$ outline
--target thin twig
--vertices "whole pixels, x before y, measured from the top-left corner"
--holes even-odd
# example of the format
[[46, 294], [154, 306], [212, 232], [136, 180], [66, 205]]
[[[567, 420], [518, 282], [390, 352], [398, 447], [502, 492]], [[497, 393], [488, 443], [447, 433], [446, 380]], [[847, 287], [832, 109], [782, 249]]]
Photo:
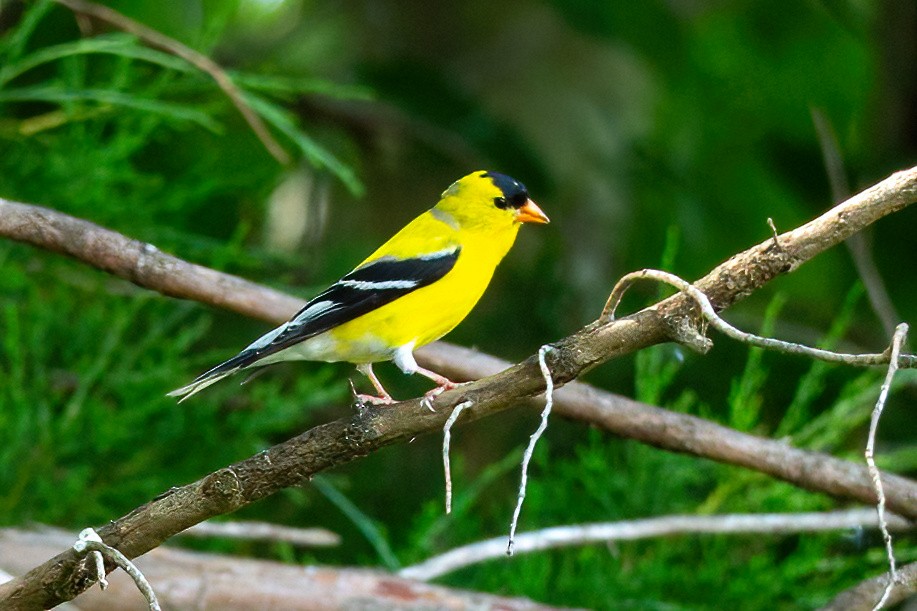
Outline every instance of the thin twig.
[[186, 61], [210, 76], [223, 91], [242, 115], [253, 131], [271, 155], [282, 165], [288, 165], [291, 161], [288, 153], [273, 137], [262, 120], [244, 99], [239, 89], [222, 67], [207, 56], [160, 32], [134, 20], [111, 8], [85, 0], [54, 0], [76, 13], [90, 16], [110, 24], [139, 38], [149, 44], [164, 50]]
[[865, 453], [866, 462], [874, 485], [877, 497], [877, 511], [879, 524], [884, 540], [889, 565], [888, 582], [882, 596], [875, 606], [874, 611], [883, 608], [891, 593], [892, 588], [898, 579], [892, 539], [887, 527], [885, 515], [886, 500], [879, 470], [876, 465], [874, 459], [875, 440], [878, 426], [895, 374], [899, 367], [899, 358], [901, 349], [907, 337], [908, 327], [907, 323], [900, 323], [895, 330], [891, 345], [888, 369], [879, 394], [876, 404], [872, 413]]
[[545, 382], [545, 405], [542, 411], [540, 424], [536, 430], [530, 437], [529, 442], [523, 455], [520, 482], [516, 504], [511, 521], [508, 541], [505, 554], [512, 557], [514, 551], [514, 540], [522, 505], [526, 495], [528, 472], [528, 467], [534, 451], [535, 446], [547, 427], [548, 421], [553, 405], [554, 384], [552, 376], [545, 360], [546, 353], [554, 349], [549, 345], [542, 345], [538, 353], [538, 363]]
[[456, 405], [446, 422], [443, 428], [443, 440], [442, 453], [444, 468], [445, 490], [445, 510], [447, 514], [451, 514], [452, 502], [452, 490], [451, 471], [449, 454], [451, 437], [451, 429], [464, 409], [472, 405], [472, 401], [465, 401]]
[[105, 544], [93, 528], [85, 528], [79, 535], [78, 541], [73, 545], [73, 549], [79, 554], [89, 553], [95, 563], [97, 579], [103, 590], [108, 586], [102, 556], [124, 570], [133, 580], [137, 587], [146, 599], [151, 611], [162, 611], [154, 591], [140, 570], [125, 556], [119, 550]]
[[[865, 234], [857, 233], [848, 238], [845, 242], [858, 274], [864, 285], [870, 303], [874, 312], [889, 335], [893, 334], [896, 325], [900, 318], [889, 295], [883, 279], [876, 265]], [[824, 113], [819, 108], [812, 108], [811, 112], [822, 154], [834, 202], [838, 203], [849, 197], [850, 191], [843, 160], [835, 131]]]
[[779, 234], [775, 224], [772, 218], [768, 216], [767, 221], [768, 227], [771, 229], [772, 233], [774, 246], [779, 248]]
[[[877, 526], [877, 518], [874, 509], [853, 509], [827, 512], [756, 514], [696, 515], [676, 515], [627, 521], [560, 526], [519, 534], [516, 538], [516, 553], [530, 553], [550, 549], [602, 543], [698, 533], [707, 534], [734, 534], [751, 533], [784, 534], [833, 530]], [[400, 576], [427, 581], [470, 565], [501, 557], [505, 554], [505, 541], [501, 536], [456, 548], [399, 571]], [[889, 521], [890, 527], [897, 530], [913, 529], [914, 525], [894, 513]]]
[[[696, 287], [677, 276], [660, 270], [646, 269], [630, 273], [621, 278], [612, 290], [601, 316], [602, 319], [613, 320], [616, 309], [627, 289], [637, 280], [650, 279], [672, 285], [689, 296], [698, 304], [705, 319], [716, 329], [725, 335], [742, 343], [792, 354], [798, 354], [827, 362], [840, 363], [853, 366], [875, 366], [889, 363], [889, 352], [870, 354], [855, 354], [841, 353], [811, 347], [801, 344], [763, 337], [742, 331], [730, 325], [718, 315], [707, 296]], [[898, 357], [897, 367], [906, 368], [917, 368], [917, 355], [903, 354]]]

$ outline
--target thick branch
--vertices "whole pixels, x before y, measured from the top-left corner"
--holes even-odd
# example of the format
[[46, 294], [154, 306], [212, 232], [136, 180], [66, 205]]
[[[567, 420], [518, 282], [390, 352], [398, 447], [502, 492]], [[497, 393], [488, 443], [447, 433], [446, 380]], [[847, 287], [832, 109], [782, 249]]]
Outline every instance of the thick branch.
[[[463, 422], [496, 413], [544, 390], [545, 383], [535, 356], [500, 373], [438, 397], [435, 412], [421, 409], [416, 399], [381, 409], [369, 409], [313, 429], [253, 457], [174, 490], [98, 530], [104, 541], [134, 558], [196, 522], [237, 509], [286, 487], [302, 483], [311, 475], [332, 466], [348, 462], [384, 446], [442, 428], [452, 406], [466, 399], [474, 403], [464, 411]], [[876, 500], [864, 467], [741, 433], [690, 416], [675, 414], [577, 385], [557, 392], [557, 412], [601, 423], [610, 430], [662, 447], [718, 459], [771, 473], [803, 486], [872, 503]], [[815, 255], [875, 221], [917, 200], [917, 168], [896, 174], [805, 225], [738, 254], [696, 283], [720, 310], [746, 296], [777, 275], [788, 272]], [[209, 286], [194, 285], [182, 272], [189, 271], [238, 286], [242, 303], [261, 311], [262, 292], [255, 286], [188, 264], [98, 227], [50, 211], [0, 200], [0, 234], [66, 253], [137, 282], [159, 282], [168, 294], [178, 296], [177, 286], [193, 287], [192, 298], [212, 297], [208, 303], [225, 304], [230, 297]], [[558, 387], [607, 360], [669, 339], [685, 318], [693, 317], [690, 300], [676, 295], [651, 308], [607, 324], [596, 323], [556, 343], [546, 359]], [[28, 608], [47, 606], [71, 598], [86, 586], [86, 575], [72, 552], [65, 552], [0, 588], [0, 601]], [[889, 510], [917, 519], [917, 485], [903, 478], [885, 475]], [[112, 239], [133, 250], [126, 257]], [[271, 319], [285, 319], [295, 307]], [[159, 265], [169, 265], [167, 278]]]
[[274, 322], [285, 321], [301, 307], [303, 300], [245, 280], [240, 278], [188, 262], [162, 252], [151, 244], [132, 239], [84, 220], [41, 207], [13, 202], [0, 198], [0, 236], [6, 237], [70, 256], [145, 288], [149, 288], [164, 295], [203, 302], [253, 317]]

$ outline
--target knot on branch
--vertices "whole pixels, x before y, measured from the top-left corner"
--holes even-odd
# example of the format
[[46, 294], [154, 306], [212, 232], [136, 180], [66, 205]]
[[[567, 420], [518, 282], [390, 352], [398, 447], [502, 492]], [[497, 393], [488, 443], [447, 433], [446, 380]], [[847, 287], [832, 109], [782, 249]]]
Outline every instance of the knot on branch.
[[383, 410], [390, 409], [390, 406], [370, 406], [357, 411], [343, 429], [344, 451], [355, 453], [362, 456], [368, 453], [367, 447], [371, 445], [373, 441], [379, 437], [378, 423], [376, 414], [381, 411], [385, 415]]
[[807, 260], [792, 249], [784, 234], [732, 257], [704, 279], [699, 280], [697, 285], [708, 297], [715, 311], [720, 311], [750, 295], [762, 286], [778, 276], [792, 272]]
[[230, 507], [234, 507], [243, 501], [242, 486], [237, 474], [228, 466], [213, 473], [204, 480], [201, 487], [204, 496], [211, 499], [215, 502]]
[[49, 585], [57, 586], [53, 588], [53, 594], [61, 600], [71, 600], [77, 595], [90, 588], [97, 580], [94, 570], [90, 567], [91, 561], [87, 555], [77, 560], [70, 578], [57, 581]]
[[136, 264], [130, 272], [130, 280], [140, 286], [144, 286], [149, 280], [150, 270], [157, 265], [157, 256], [160, 252], [158, 248], [151, 244], [139, 241], [135, 241], [132, 245], [136, 250]]
[[544, 345], [539, 355], [535, 355], [529, 359], [535, 367], [539, 367], [539, 372], [543, 374], [541, 367], [542, 362], [550, 370], [553, 384], [559, 387], [575, 379], [579, 372], [580, 367], [577, 360], [576, 348], [572, 348], [562, 342]]
[[672, 340], [700, 354], [706, 354], [713, 346], [712, 340], [705, 336], [706, 326], [703, 319], [698, 322], [691, 316], [671, 316], [663, 319], [668, 334]]
[[772, 277], [792, 272], [801, 265], [804, 261], [794, 256], [784, 248], [775, 235], [774, 240], [770, 243], [762, 248], [762, 261], [767, 261], [767, 266], [771, 271]]

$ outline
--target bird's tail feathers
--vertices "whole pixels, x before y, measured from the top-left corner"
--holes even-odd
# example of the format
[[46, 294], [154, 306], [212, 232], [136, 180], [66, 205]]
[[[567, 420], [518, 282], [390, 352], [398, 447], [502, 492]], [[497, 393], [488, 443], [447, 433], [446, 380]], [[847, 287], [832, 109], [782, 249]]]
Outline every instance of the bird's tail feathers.
[[180, 403], [213, 384], [253, 364], [257, 359], [253, 351], [245, 350], [234, 357], [224, 362], [201, 375], [187, 385], [166, 394], [171, 397], [180, 397], [179, 402]]

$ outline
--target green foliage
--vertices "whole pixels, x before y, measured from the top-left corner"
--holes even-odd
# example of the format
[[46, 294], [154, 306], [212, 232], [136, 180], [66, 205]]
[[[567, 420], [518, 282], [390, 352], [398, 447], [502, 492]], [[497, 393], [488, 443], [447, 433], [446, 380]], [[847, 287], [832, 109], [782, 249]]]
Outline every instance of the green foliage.
[[[745, 367], [740, 377], [732, 381], [727, 401], [729, 408], [729, 426], [741, 431], [748, 431], [759, 422], [763, 403], [762, 391], [767, 379], [767, 370], [762, 363], [765, 351], [763, 348], [749, 348]], [[785, 302], [785, 298], [779, 293], [764, 312], [764, 321], [758, 335], [765, 337], [772, 336], [778, 315]]]
[[327, 479], [321, 476], [317, 476], [312, 479], [312, 485], [320, 492], [348, 518], [359, 530], [377, 553], [379, 560], [388, 570], [395, 571], [400, 568], [400, 564], [393, 552], [382, 526], [370, 517], [340, 491]]
[[[0, 245], [0, 466], [0, 486], [6, 491], [0, 504], [0, 524], [19, 524], [35, 521], [74, 526], [104, 522], [168, 489], [261, 450], [308, 425], [312, 408], [342, 401], [346, 391], [333, 367], [315, 364], [295, 377], [269, 376], [240, 397], [231, 386], [216, 389], [185, 410], [163, 395], [237, 347], [214, 334], [221, 317], [191, 304], [177, 304], [53, 255], [10, 243]], [[0, 144], [0, 195], [54, 206], [165, 246], [178, 243], [204, 263], [232, 269], [264, 269], [267, 263], [284, 274], [291, 263], [248, 246], [245, 221], [231, 220], [218, 240], [198, 233], [200, 217], [215, 214], [222, 201], [259, 200], [281, 170], [250, 140], [239, 146], [239, 133], [251, 138], [213, 82], [185, 62], [120, 33], [67, 41], [68, 32], [59, 29], [62, 40], [32, 42], [40, 25], [55, 16], [51, 1], [30, 5], [18, 26], [0, 39]], [[365, 92], [312, 79], [291, 79], [235, 74], [239, 84], [261, 92], [259, 109], [275, 113], [279, 101], [304, 91], [319, 91], [342, 98], [366, 97]], [[334, 157], [313, 139], [315, 165], [328, 168]], [[361, 188], [350, 167], [339, 165], [338, 175], [353, 191]], [[288, 118], [283, 126], [290, 137], [307, 138]], [[244, 337], [254, 335], [260, 326], [243, 322]], [[206, 231], [220, 235], [221, 223], [207, 223]], [[249, 174], [241, 175], [237, 163], [245, 164]]]
[[[2, 278], [0, 335], [3, 339], [3, 358], [0, 362], [0, 465], [0, 485], [6, 491], [0, 504], [0, 523], [17, 524], [34, 521], [76, 525], [102, 523], [163, 491], [256, 452], [303, 423], [308, 408], [341, 399], [341, 390], [328, 382], [328, 369], [297, 378], [293, 387], [282, 389], [279, 384], [258, 384], [243, 404], [207, 399], [187, 410], [179, 409], [162, 393], [195, 369], [187, 357], [210, 330], [209, 320], [188, 303], [179, 307], [141, 291], [113, 297], [102, 288], [108, 281], [98, 273], [83, 273], [73, 277], [72, 266], [48, 260], [49, 274], [58, 281], [40, 285], [13, 274]], [[11, 248], [4, 244], [4, 265], [21, 270]]]
[[[66, 42], [28, 51], [28, 40], [33, 28], [48, 10], [49, 1], [31, 7], [21, 29], [0, 41], [0, 104], [11, 105], [10, 114], [24, 116], [7, 124], [5, 129], [8, 139], [22, 134], [31, 135], [70, 124], [91, 121], [107, 114], [128, 110], [147, 119], [157, 118], [156, 127], [182, 128], [184, 123], [190, 123], [219, 134], [226, 130], [216, 115], [225, 115], [232, 107], [210, 76], [175, 56], [143, 46], [135, 37], [119, 34]], [[340, 86], [317, 79], [275, 78], [237, 73], [234, 80], [248, 104], [269, 124], [292, 141], [315, 168], [329, 170], [357, 195], [364, 189], [350, 167], [297, 127], [296, 120], [271, 97], [287, 98], [292, 94], [320, 91], [343, 99], [365, 99], [368, 94], [364, 89]], [[27, 101], [32, 109], [47, 103], [54, 108], [37, 115], [19, 110]], [[39, 85], [23, 84], [39, 69], [43, 69]], [[110, 56], [109, 60], [88, 61], [95, 55]], [[243, 91], [249, 84], [264, 95]], [[150, 134], [143, 134], [138, 140], [146, 145]], [[120, 143], [127, 139], [115, 137], [111, 142]]]

